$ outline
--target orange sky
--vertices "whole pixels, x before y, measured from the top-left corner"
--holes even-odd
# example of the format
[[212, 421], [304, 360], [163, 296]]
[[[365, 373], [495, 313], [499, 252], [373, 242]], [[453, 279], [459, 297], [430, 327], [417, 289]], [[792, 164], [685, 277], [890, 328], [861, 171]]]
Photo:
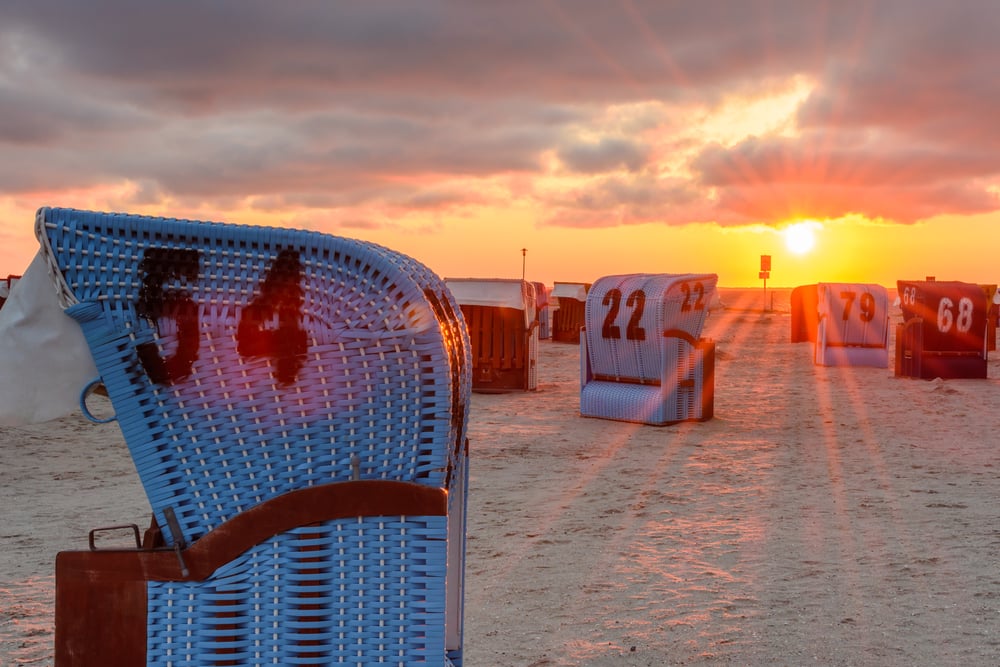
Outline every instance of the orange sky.
[[[670, 226], [652, 224], [568, 231], [556, 228], [540, 228], [512, 215], [492, 218], [485, 212], [483, 220], [425, 221], [432, 233], [409, 229], [341, 230], [341, 235], [375, 241], [416, 258], [444, 277], [521, 277], [523, 267], [527, 279], [541, 281], [551, 286], [554, 281], [591, 282], [604, 275], [637, 272], [664, 273], [717, 273], [723, 287], [759, 287], [760, 254], [772, 255], [772, 268], [768, 287], [787, 287], [816, 282], [872, 282], [894, 287], [897, 279], [922, 279], [927, 276], [978, 283], [1000, 282], [1000, 266], [996, 254], [997, 217], [943, 218], [906, 226], [851, 220], [826, 222], [814, 232], [815, 243], [811, 250], [799, 254], [788, 249], [782, 229], [759, 225], [727, 228], [709, 224]], [[34, 211], [24, 209], [4, 219], [20, 219], [19, 229], [6, 225], [0, 263], [10, 273], [21, 273], [37, 249], [32, 229]], [[232, 210], [222, 217], [207, 215], [197, 218], [279, 225], [283, 221]], [[149, 214], [163, 215], [155, 209], [148, 209]]]
[[[67, 0], [0, 7], [0, 147], [0, 275], [23, 272], [36, 248], [31, 224], [37, 207], [56, 206], [310, 229], [373, 241], [411, 255], [444, 277], [520, 277], [543, 282], [590, 281], [614, 273], [718, 273], [720, 286], [757, 286], [760, 254], [772, 255], [771, 287], [826, 281], [894, 282], [928, 276], [984, 283], [1000, 281], [996, 247], [1000, 218], [1000, 132], [995, 121], [1000, 54], [994, 46], [1000, 6], [901, 0], [802, 3], [788, 0], [681, 4], [639, 1], [477, 5], [466, 3], [283, 7], [280, 3], [218, 3], [198, 21], [188, 21], [167, 3], [119, 3], [112, 22]], [[786, 246], [785, 228], [802, 220], [812, 220], [813, 248], [795, 253]], [[158, 26], [140, 39], [134, 25]]]

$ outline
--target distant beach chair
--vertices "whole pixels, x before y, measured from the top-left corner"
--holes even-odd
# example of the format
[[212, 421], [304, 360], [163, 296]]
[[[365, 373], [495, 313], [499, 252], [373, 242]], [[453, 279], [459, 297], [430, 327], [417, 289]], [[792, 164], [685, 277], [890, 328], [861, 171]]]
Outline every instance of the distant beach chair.
[[1000, 326], [1000, 297], [997, 284], [979, 284], [987, 299], [987, 316], [986, 339], [986, 347], [987, 351], [995, 351], [997, 348], [997, 327]]
[[443, 282], [414, 260], [378, 245], [310, 232], [45, 208], [37, 213], [36, 230], [68, 314], [80, 323], [153, 511], [153, 524], [134, 548], [100, 548], [103, 530], [91, 531], [91, 551], [59, 552], [56, 562], [55, 657], [57, 666], [162, 665], [461, 664], [468, 447], [469, 345], [459, 309]]
[[478, 392], [531, 391], [537, 389], [537, 360], [539, 336], [534, 286], [526, 281], [512, 279], [445, 278], [446, 283], [460, 307], [468, 329], [471, 347], [472, 379], [472, 390]]
[[551, 339], [551, 307], [548, 288], [543, 282], [531, 282], [535, 289], [535, 298], [536, 310], [539, 328], [539, 340]]
[[986, 334], [988, 305], [984, 291], [976, 284], [953, 281], [916, 281], [898, 280], [897, 285], [903, 322], [896, 327], [895, 376], [929, 379], [987, 378]]
[[2, 307], [10, 295], [11, 288], [16, 284], [21, 277], [20, 275], [15, 275], [11, 274], [5, 279], [0, 279], [0, 307]]
[[792, 291], [790, 297], [791, 343], [816, 341], [819, 318], [818, 311], [818, 284], [809, 284], [795, 287]]
[[592, 285], [586, 300], [586, 325], [580, 336], [581, 354], [581, 385], [580, 412], [584, 416], [655, 425], [665, 425], [685, 421], [705, 421], [714, 416], [714, 342], [700, 337], [709, 306], [715, 298], [717, 278], [716, 274], [628, 274], [602, 277]]
[[847, 283], [819, 283], [817, 289], [817, 302], [818, 322], [814, 353], [814, 364], [824, 366], [862, 366], [888, 368], [889, 306], [888, 292], [885, 287], [875, 284]]
[[578, 344], [580, 332], [584, 325], [587, 296], [591, 283], [554, 282], [550, 297], [553, 303], [551, 339], [556, 342]]

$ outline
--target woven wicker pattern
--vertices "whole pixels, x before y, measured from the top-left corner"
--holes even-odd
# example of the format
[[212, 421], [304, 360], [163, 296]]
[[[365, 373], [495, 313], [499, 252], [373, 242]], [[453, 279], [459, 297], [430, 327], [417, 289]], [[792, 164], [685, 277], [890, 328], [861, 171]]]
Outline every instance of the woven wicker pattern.
[[[304, 539], [293, 531], [255, 549], [202, 584], [150, 583], [150, 663], [218, 664], [205, 656], [226, 645], [217, 624], [240, 626], [231, 648], [271, 656], [261, 664], [326, 664], [352, 654], [347, 664], [363, 664], [392, 654], [394, 664], [413, 664], [419, 655], [443, 662], [447, 587], [447, 642], [453, 662], [460, 663], [468, 407], [471, 385], [468, 338], [460, 310], [443, 281], [415, 260], [378, 245], [309, 232], [43, 207], [36, 217], [36, 231], [61, 291], [62, 304], [83, 329], [166, 543], [189, 544], [243, 511], [297, 488], [352, 479], [409, 481], [449, 489], [449, 517], [409, 517], [393, 525], [370, 517], [360, 520], [350, 548], [343, 543], [343, 526], [327, 526], [322, 537], [312, 528], [308, 559], [295, 560]], [[258, 644], [257, 624], [282, 614], [284, 629], [295, 627], [298, 606], [311, 604], [289, 595], [301, 575], [310, 583], [300, 593], [324, 610], [316, 616], [342, 629], [322, 640], [323, 649], [304, 650], [285, 633], [275, 644]], [[264, 588], [281, 589], [282, 606], [253, 611], [253, 620], [228, 622], [209, 606], [254, 607], [249, 595]], [[364, 602], [364, 614], [335, 603], [336, 577], [358, 581], [350, 599]], [[180, 635], [198, 627], [185, 655], [200, 656], [194, 663], [175, 658]], [[329, 582], [315, 584], [310, 571], [318, 557]], [[396, 592], [383, 594], [382, 567]], [[370, 603], [370, 594], [389, 602]]]
[[[62, 209], [42, 209], [38, 222], [74, 302], [67, 312], [81, 322], [160, 526], [168, 527], [162, 509], [176, 504], [181, 493], [191, 495], [189, 506], [174, 507], [188, 543], [237, 513], [291, 488], [352, 477], [418, 481], [441, 487], [456, 464], [466, 410], [462, 395], [470, 381], [452, 350], [467, 354], [457, 308], [443, 284], [431, 285], [428, 272], [415, 270], [417, 263], [375, 245], [311, 233], [81, 212]], [[248, 305], [261, 294], [261, 284], [281, 249], [294, 248], [302, 262], [302, 326], [309, 340], [293, 382], [281, 382], [273, 357], [241, 354], [237, 332]], [[200, 264], [196, 279], [168, 278], [161, 291], [187, 295], [197, 307], [199, 348], [187, 378], [155, 383], [139, 359], [137, 348], [153, 343], [168, 359], [178, 344], [177, 318], [164, 317], [153, 323], [136, 312], [143, 284], [142, 260], [149, 248], [198, 249]], [[438, 304], [431, 304], [424, 290], [434, 290]], [[439, 326], [441, 317], [450, 319], [448, 327]]]
[[150, 582], [148, 654], [156, 656], [157, 664], [189, 665], [315, 665], [384, 663], [403, 666], [421, 663], [442, 664], [441, 647], [444, 643], [444, 601], [440, 594], [445, 574], [444, 516], [426, 519], [374, 518], [328, 522], [320, 526], [298, 528], [247, 552], [218, 571], [209, 581], [200, 583]]
[[581, 415], [657, 425], [703, 418], [702, 397], [705, 386], [705, 351], [696, 345], [715, 294], [717, 276], [713, 274], [629, 274], [603, 277], [593, 284], [587, 296], [585, 330], [581, 338]]

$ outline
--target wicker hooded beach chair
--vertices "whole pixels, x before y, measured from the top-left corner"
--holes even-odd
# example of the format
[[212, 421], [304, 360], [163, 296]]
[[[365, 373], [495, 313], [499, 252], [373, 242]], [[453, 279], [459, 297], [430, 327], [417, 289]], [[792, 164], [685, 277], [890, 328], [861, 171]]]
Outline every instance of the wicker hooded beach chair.
[[470, 337], [473, 392], [500, 393], [514, 391], [532, 391], [537, 389], [537, 365], [539, 334], [534, 286], [527, 281], [511, 279], [446, 278], [445, 281], [462, 311]]
[[984, 379], [988, 374], [987, 334], [989, 303], [986, 294], [978, 284], [955, 281], [920, 281], [898, 280], [897, 285], [903, 320], [896, 328], [894, 372], [896, 376], [924, 379], [957, 379], [961, 378]]
[[817, 323], [814, 350], [814, 364], [824, 366], [860, 366], [884, 368], [888, 367], [889, 313], [889, 300], [886, 288], [877, 284], [849, 283], [819, 283], [817, 287]]
[[461, 664], [470, 376], [468, 339], [459, 308], [441, 279], [413, 259], [374, 244], [311, 232], [50, 208], [37, 213], [36, 230], [67, 313], [80, 323], [152, 509], [153, 525], [136, 549], [93, 548], [59, 553], [56, 566], [56, 665], [198, 665]]
[[578, 344], [580, 332], [585, 323], [585, 314], [587, 293], [591, 286], [591, 283], [561, 282], [555, 282], [549, 297], [553, 308], [550, 339], [556, 342]]
[[592, 285], [586, 299], [586, 325], [580, 336], [581, 352], [581, 383], [580, 412], [584, 416], [656, 425], [712, 419], [714, 412], [714, 343], [700, 337], [709, 306], [713, 302], [717, 280], [716, 274], [628, 274], [602, 277]]

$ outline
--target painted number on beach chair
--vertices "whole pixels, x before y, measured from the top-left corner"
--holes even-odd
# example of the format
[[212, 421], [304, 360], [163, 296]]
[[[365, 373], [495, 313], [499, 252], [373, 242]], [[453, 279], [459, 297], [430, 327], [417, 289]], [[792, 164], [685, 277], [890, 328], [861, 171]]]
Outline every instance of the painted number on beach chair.
[[[137, 345], [138, 356], [149, 378], [156, 384], [171, 384], [189, 376], [198, 357], [200, 338], [198, 307], [186, 290], [165, 289], [166, 282], [176, 280], [193, 282], [199, 275], [200, 251], [192, 249], [148, 248], [139, 267], [143, 282], [136, 305], [137, 314], [151, 322], [160, 336], [163, 318], [173, 319], [177, 328], [177, 344], [173, 354], [164, 360], [155, 342]], [[236, 335], [238, 352], [245, 357], [268, 357], [276, 362], [276, 377], [282, 385], [295, 381], [307, 348], [307, 335], [301, 324], [301, 311], [303, 303], [302, 266], [297, 250], [284, 249], [280, 252], [265, 274], [260, 291], [241, 312]]]
[[700, 282], [695, 282], [693, 287], [687, 282], [683, 282], [680, 286], [685, 298], [681, 306], [681, 312], [688, 312], [694, 310], [703, 310], [705, 306], [704, 301], [704, 285]]
[[[626, 300], [626, 307], [631, 308], [632, 312], [626, 327], [626, 340], [645, 340], [645, 329], [639, 325], [644, 309], [646, 296], [644, 290], [636, 290], [631, 292]], [[614, 323], [619, 313], [622, 295], [620, 290], [613, 288], [607, 293], [602, 301], [603, 305], [610, 306], [602, 325], [602, 337], [606, 339], [621, 339], [621, 328]]]
[[960, 298], [958, 306], [958, 314], [957, 319], [953, 313], [954, 303], [949, 297], [942, 297], [939, 302], [937, 316], [937, 326], [940, 333], [948, 333], [954, 325], [960, 333], [966, 333], [972, 328], [974, 304], [971, 299], [967, 297]]
[[[640, 324], [644, 310], [647, 296], [643, 289], [631, 291], [626, 299], [625, 304], [626, 308], [632, 309], [630, 317], [626, 327], [626, 340], [642, 341], [646, 339], [646, 330]], [[609, 339], [621, 339], [621, 328], [615, 323], [621, 307], [622, 295], [620, 289], [614, 288], [607, 292], [602, 301], [602, 305], [610, 307], [603, 321], [601, 332], [602, 338]], [[692, 284], [686, 281], [679, 284], [684, 297], [680, 308], [682, 312], [705, 310], [705, 292], [704, 285], [699, 281]]]
[[307, 347], [306, 331], [301, 327], [300, 314], [303, 302], [303, 291], [301, 286], [302, 268], [298, 251], [286, 249], [281, 251], [268, 271], [261, 285], [261, 291], [242, 312], [237, 332], [238, 351], [241, 355], [249, 357], [270, 357], [276, 361], [278, 381], [287, 384], [294, 381], [302, 364]]
[[180, 280], [193, 281], [198, 277], [200, 254], [196, 249], [149, 248], [146, 252], [138, 268], [143, 275], [136, 311], [138, 315], [147, 319], [160, 331], [160, 323], [163, 318], [173, 318], [177, 328], [177, 349], [167, 360], [161, 356], [155, 343], [145, 343], [137, 346], [137, 353], [147, 374], [153, 382], [163, 384], [177, 381], [190, 375], [193, 363], [197, 358], [199, 342], [199, 323], [198, 308], [186, 291], [164, 290], [164, 284], [169, 280]]
[[[876, 314], [876, 302], [874, 296], [869, 292], [863, 292], [859, 300], [859, 316], [862, 322], [871, 322], [874, 318]], [[842, 319], [847, 322], [850, 318], [853, 304], [857, 297], [857, 293], [853, 291], [843, 291], [839, 294], [844, 301], [844, 305]]]

